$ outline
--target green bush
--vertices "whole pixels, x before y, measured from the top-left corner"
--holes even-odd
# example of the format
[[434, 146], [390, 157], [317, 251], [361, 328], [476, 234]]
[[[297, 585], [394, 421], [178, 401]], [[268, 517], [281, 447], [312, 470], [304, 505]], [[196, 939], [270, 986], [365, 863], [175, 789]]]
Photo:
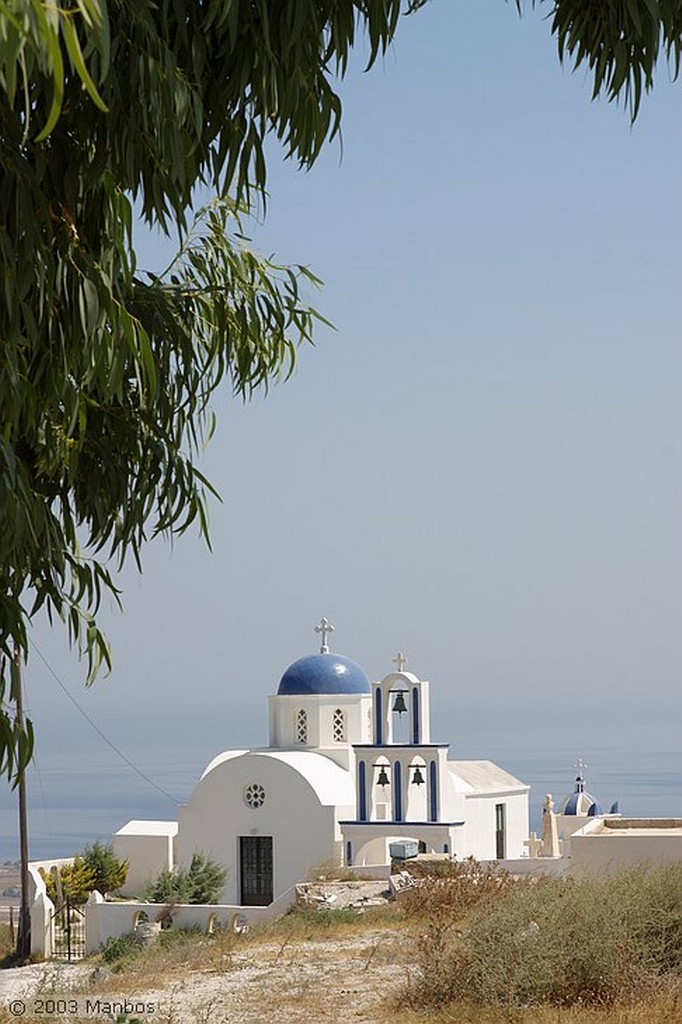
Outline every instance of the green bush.
[[108, 964], [115, 973], [122, 970], [128, 963], [139, 955], [141, 948], [134, 935], [132, 933], [109, 939], [102, 945], [100, 952], [104, 962]]
[[502, 889], [499, 899], [489, 899], [471, 910], [463, 932], [429, 927], [428, 917], [418, 942], [418, 976], [407, 996], [413, 1005], [430, 1005], [466, 999], [482, 1004], [515, 1007], [544, 1004], [563, 1005], [612, 1003], [621, 997], [641, 996], [665, 979], [682, 974], [682, 864], [658, 870], [641, 869], [591, 880], [539, 878]]
[[82, 904], [86, 902], [90, 893], [94, 887], [94, 873], [81, 856], [76, 855], [71, 864], [65, 864], [59, 867], [56, 871], [59, 881], [58, 885], [54, 869], [48, 873], [44, 868], [38, 869], [45, 883], [48, 897], [56, 906], [61, 906], [63, 898], [69, 897], [75, 904]]
[[93, 888], [98, 890], [102, 895], [118, 890], [125, 884], [128, 867], [128, 862], [119, 858], [115, 853], [111, 844], [106, 845], [97, 840], [94, 844], [85, 846], [82, 857], [84, 864], [91, 870], [93, 878]]
[[[62, 903], [61, 897], [68, 897], [77, 904], [85, 903], [93, 890], [98, 890], [102, 895], [120, 888], [125, 882], [128, 866], [127, 861], [121, 861], [112, 848], [98, 841], [93, 844], [85, 846], [83, 853], [74, 857], [72, 864], [66, 864], [48, 872], [42, 868], [38, 869], [46, 885], [47, 896], [58, 906]], [[55, 869], [59, 879], [59, 886], [55, 875]]]
[[227, 874], [225, 869], [203, 854], [195, 852], [188, 869], [164, 869], [144, 890], [144, 899], [153, 903], [191, 904], [213, 904], [217, 902]]

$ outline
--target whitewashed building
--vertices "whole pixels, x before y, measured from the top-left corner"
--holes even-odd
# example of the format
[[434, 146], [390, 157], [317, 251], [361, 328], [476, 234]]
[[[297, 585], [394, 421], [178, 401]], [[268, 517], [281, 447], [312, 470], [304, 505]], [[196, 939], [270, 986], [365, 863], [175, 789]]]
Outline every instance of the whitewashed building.
[[430, 684], [407, 669], [403, 654], [394, 658], [396, 669], [374, 684], [354, 660], [330, 652], [327, 640], [332, 628], [325, 618], [315, 630], [322, 635], [321, 652], [301, 658], [286, 669], [269, 704], [269, 746], [260, 749], [226, 751], [211, 760], [176, 823], [130, 822], [113, 837], [115, 850], [130, 861], [127, 894], [139, 893], [147, 880], [164, 867], [189, 864], [193, 854], [201, 851], [226, 867], [227, 875], [221, 903], [244, 906], [267, 906], [324, 862], [362, 867], [390, 864], [391, 853], [415, 845], [419, 851], [485, 860], [522, 858], [528, 834], [528, 787], [490, 761], [450, 761], [448, 744], [431, 738]]

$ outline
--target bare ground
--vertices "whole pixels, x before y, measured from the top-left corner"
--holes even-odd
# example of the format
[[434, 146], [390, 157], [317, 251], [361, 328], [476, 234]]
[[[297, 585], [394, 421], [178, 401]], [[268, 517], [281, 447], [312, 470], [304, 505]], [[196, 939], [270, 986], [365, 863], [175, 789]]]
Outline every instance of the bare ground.
[[[145, 977], [130, 974], [91, 979], [94, 966], [38, 965], [0, 972], [0, 1022], [14, 1018], [3, 1016], [12, 999], [21, 998], [26, 1002], [25, 1021], [51, 1019], [43, 1014], [33, 1017], [36, 996], [54, 996], [64, 992], [77, 999], [83, 1018], [112, 1020], [108, 1005], [127, 1000], [137, 1008], [141, 1003], [154, 1005], [152, 1013], [141, 1018], [163, 1024], [300, 1024], [335, 1024], [342, 1019], [358, 1024], [377, 1024], [390, 1016], [387, 1000], [404, 980], [408, 949], [405, 935], [394, 930], [370, 929], [360, 933], [332, 937], [273, 941], [237, 947], [220, 957], [213, 956], [204, 967], [176, 965], [174, 970], [151, 986]], [[100, 1017], [91, 1013], [93, 999], [99, 999], [104, 1011]], [[53, 1020], [65, 1020], [62, 1014]], [[85, 998], [92, 1000], [86, 1008]]]

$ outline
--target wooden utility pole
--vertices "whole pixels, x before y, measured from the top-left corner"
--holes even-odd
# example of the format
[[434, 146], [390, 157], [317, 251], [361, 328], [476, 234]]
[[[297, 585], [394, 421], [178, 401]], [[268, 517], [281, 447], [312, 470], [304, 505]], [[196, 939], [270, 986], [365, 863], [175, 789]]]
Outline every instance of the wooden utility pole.
[[[20, 960], [26, 960], [30, 955], [31, 944], [30, 929], [28, 851], [27, 808], [25, 773], [23, 769], [19, 775], [18, 788], [20, 856], [21, 884], [21, 900], [18, 929], [17, 954]], [[21, 659], [19, 650], [15, 646], [13, 667], [15, 696], [16, 718], [17, 725], [22, 729], [24, 724], [22, 683], [21, 674]]]

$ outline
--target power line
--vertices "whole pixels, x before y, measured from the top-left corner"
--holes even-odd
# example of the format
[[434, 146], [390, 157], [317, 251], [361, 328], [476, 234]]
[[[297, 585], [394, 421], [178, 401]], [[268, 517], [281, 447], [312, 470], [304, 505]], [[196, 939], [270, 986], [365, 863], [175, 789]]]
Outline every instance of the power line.
[[118, 748], [104, 733], [81, 706], [73, 696], [44, 656], [33, 637], [31, 643], [39, 657], [53, 678], [67, 697], [98, 735], [121, 759], [131, 769], [141, 778], [167, 798], [178, 807], [180, 801], [165, 790], [150, 778], [131, 761], [129, 757]]
[[[42, 804], [42, 811], [45, 816], [46, 826], [46, 830], [52, 839], [54, 839], [54, 832], [46, 798], [40, 761], [37, 752], [34, 747], [32, 762], [38, 782]], [[33, 713], [29, 695], [30, 687], [26, 687], [26, 678], [23, 679], [24, 691], [24, 695], [27, 700], [27, 705], [26, 710], [29, 716]]]

